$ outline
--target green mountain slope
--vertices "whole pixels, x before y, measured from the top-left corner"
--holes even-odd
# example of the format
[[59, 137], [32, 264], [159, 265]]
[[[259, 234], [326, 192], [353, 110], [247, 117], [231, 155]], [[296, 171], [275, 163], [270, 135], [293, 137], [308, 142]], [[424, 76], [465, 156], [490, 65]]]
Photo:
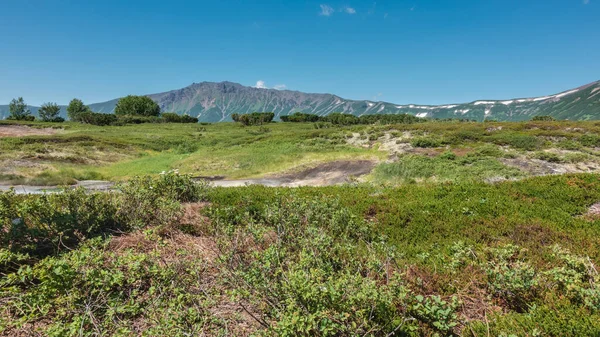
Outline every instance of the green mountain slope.
[[[202, 121], [211, 122], [230, 121], [232, 113], [247, 113], [257, 111], [267, 111], [276, 113], [276, 118], [299, 111], [321, 115], [326, 115], [333, 112], [339, 112], [357, 115], [374, 114], [397, 114], [406, 113], [421, 117], [438, 118], [465, 118], [479, 120], [489, 119], [502, 120], [527, 120], [536, 115], [550, 115], [558, 119], [581, 120], [600, 119], [600, 80], [584, 86], [557, 94], [542, 97], [501, 100], [481, 100], [468, 103], [442, 105], [436, 106], [411, 104], [405, 105], [365, 100], [348, 100], [332, 94], [317, 94], [286, 90], [264, 89], [244, 86], [230, 82], [213, 83], [209, 82], [196, 83], [184, 88], [162, 93], [148, 95], [160, 105], [163, 111], [169, 111], [196, 116]], [[93, 111], [108, 113], [113, 112], [118, 99], [89, 105]], [[5, 118], [8, 114], [8, 106], [0, 106], [0, 118]], [[32, 107], [32, 111], [37, 111], [37, 107]]]

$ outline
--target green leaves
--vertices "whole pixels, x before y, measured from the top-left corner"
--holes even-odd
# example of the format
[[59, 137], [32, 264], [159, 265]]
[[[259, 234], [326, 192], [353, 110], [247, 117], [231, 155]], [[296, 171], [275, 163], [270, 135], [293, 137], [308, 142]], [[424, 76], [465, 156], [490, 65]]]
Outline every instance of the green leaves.
[[24, 97], [19, 97], [15, 99], [12, 99], [9, 105], [9, 112], [10, 114], [8, 118], [16, 120], [34, 120], [34, 119], [23, 98]]
[[80, 121], [80, 117], [83, 113], [87, 112], [91, 112], [91, 111], [88, 106], [87, 106], [79, 99], [75, 98], [73, 99], [72, 99], [67, 107], [67, 114], [70, 120], [73, 121]]
[[44, 103], [38, 110], [38, 115], [41, 120], [47, 122], [59, 122], [63, 121], [63, 119], [59, 117], [60, 109], [60, 107], [55, 103]]
[[157, 103], [150, 98], [146, 96], [142, 96], [128, 95], [117, 102], [114, 113], [117, 115], [129, 115], [152, 116], [160, 116], [160, 108]]

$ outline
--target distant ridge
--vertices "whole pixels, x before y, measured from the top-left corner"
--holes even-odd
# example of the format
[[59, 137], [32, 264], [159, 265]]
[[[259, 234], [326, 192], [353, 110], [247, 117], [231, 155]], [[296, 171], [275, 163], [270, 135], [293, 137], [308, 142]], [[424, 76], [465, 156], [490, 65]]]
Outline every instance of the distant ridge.
[[[276, 113], [276, 119], [282, 115], [287, 115], [297, 111], [322, 115], [339, 112], [357, 115], [374, 114], [412, 114], [420, 117], [439, 118], [467, 118], [481, 121], [485, 119], [506, 120], [514, 121], [527, 120], [536, 115], [549, 115], [558, 119], [581, 120], [600, 120], [600, 80], [583, 86], [556, 94], [539, 97], [498, 100], [479, 100], [468, 103], [437, 105], [420, 105], [416, 104], [402, 105], [378, 101], [345, 99], [333, 94], [304, 93], [298, 91], [254, 88], [231, 82], [210, 82], [194, 83], [184, 88], [161, 93], [147, 95], [160, 105], [163, 111], [169, 111], [196, 116], [202, 121], [209, 122], [230, 121], [232, 113], [247, 113], [257, 111], [267, 111]], [[107, 113], [113, 112], [118, 99], [89, 105], [93, 111]], [[8, 105], [0, 105], [0, 117], [5, 118], [8, 114]], [[31, 107], [32, 112], [37, 112], [37, 107]], [[64, 106], [61, 113], [65, 114]]]

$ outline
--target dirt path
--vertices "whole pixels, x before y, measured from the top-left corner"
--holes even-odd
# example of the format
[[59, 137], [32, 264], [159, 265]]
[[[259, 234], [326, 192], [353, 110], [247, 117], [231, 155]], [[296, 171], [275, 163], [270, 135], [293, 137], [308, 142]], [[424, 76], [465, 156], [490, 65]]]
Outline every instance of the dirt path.
[[[215, 178], [209, 178], [210, 184], [216, 187], [233, 187], [251, 185], [262, 185], [272, 187], [327, 186], [350, 182], [354, 179], [369, 173], [376, 165], [376, 161], [362, 160], [358, 161], [337, 161], [321, 164], [313, 168], [305, 169], [295, 173], [290, 173], [278, 175], [257, 179], [225, 180], [219, 177]], [[55, 186], [43, 186], [15, 185], [14, 188], [16, 193], [21, 194], [31, 194], [52, 193], [60, 191], [59, 187]], [[82, 187], [90, 191], [106, 191], [114, 188], [114, 183], [107, 181], [81, 181], [72, 187]], [[10, 189], [11, 185], [0, 185], [0, 191], [6, 191]]]
[[5, 137], [18, 137], [22, 136], [43, 135], [50, 135], [55, 134], [59, 131], [57, 129], [47, 128], [33, 128], [28, 126], [20, 125], [0, 125], [0, 138]]

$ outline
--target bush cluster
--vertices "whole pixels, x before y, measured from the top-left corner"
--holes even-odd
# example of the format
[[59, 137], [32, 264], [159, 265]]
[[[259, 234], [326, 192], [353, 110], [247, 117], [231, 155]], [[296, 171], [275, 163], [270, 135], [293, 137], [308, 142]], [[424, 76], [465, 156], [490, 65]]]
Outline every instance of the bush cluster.
[[82, 112], [77, 115], [77, 121], [82, 123], [100, 126], [104, 126], [111, 125], [115, 124], [118, 120], [117, 116], [113, 114], [98, 113], [89, 111], [85, 111], [87, 112]]
[[246, 126], [255, 125], [261, 125], [266, 124], [272, 122], [275, 115], [271, 112], [254, 112], [247, 114], [235, 114], [235, 113], [231, 115], [233, 121], [238, 122]]
[[206, 197], [206, 184], [194, 182], [189, 176], [180, 175], [175, 172], [169, 172], [157, 178], [145, 177], [138, 177], [119, 187], [120, 193], [89, 193], [83, 189], [67, 189], [60, 193], [28, 196], [16, 195], [14, 191], [0, 193], [0, 246], [12, 252], [32, 254], [40, 257], [66, 249], [72, 249], [80, 242], [93, 237], [117, 231], [124, 231], [143, 226], [169, 224], [179, 215], [180, 203], [201, 200]]

